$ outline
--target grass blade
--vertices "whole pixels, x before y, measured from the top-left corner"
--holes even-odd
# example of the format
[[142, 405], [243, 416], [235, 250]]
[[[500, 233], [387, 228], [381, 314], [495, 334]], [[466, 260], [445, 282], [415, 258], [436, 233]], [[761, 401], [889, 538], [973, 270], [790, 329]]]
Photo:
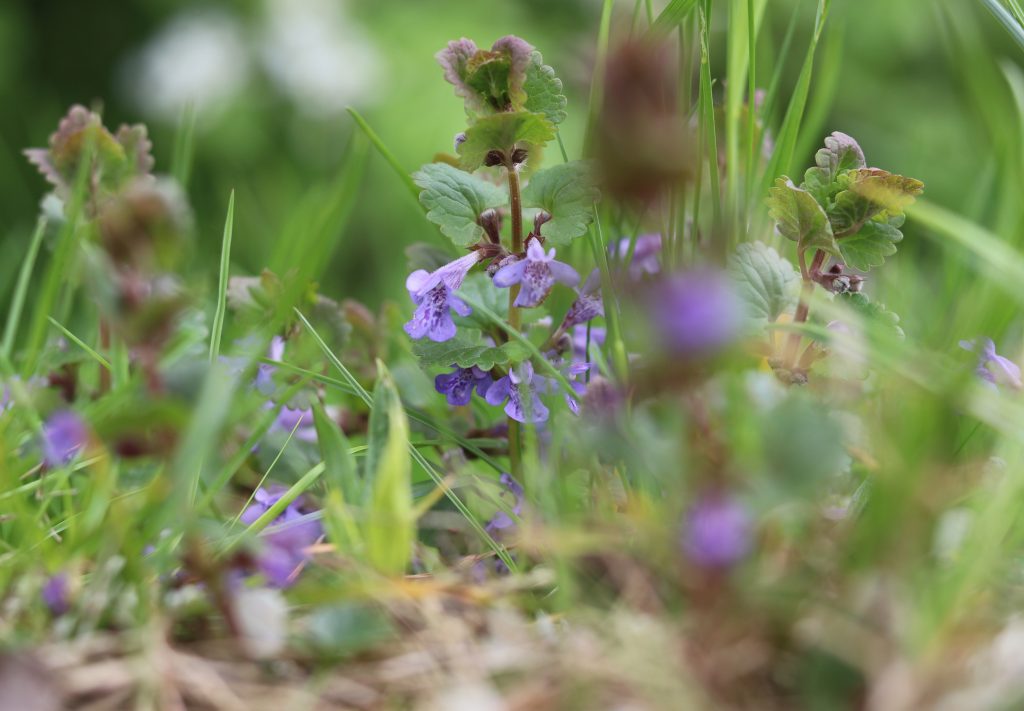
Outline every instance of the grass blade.
[[2, 345], [0, 345], [0, 353], [5, 358], [10, 358], [22, 312], [32, 272], [40, 247], [47, 223], [45, 217], [41, 217], [31, 238], [28, 251], [22, 263], [4, 330]]
[[230, 257], [233, 232], [234, 206], [235, 193], [231, 190], [223, 234], [218, 285], [217, 304], [211, 329], [211, 336], [209, 354], [209, 359], [211, 363], [217, 360], [220, 352], [222, 334], [227, 304], [227, 292], [229, 280]]

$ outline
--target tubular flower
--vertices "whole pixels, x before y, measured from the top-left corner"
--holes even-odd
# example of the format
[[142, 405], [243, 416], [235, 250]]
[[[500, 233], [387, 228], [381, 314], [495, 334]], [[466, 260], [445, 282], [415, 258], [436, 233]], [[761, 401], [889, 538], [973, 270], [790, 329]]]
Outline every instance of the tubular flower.
[[471, 308], [455, 295], [469, 271], [481, 258], [479, 251], [474, 251], [429, 273], [425, 270], [414, 271], [407, 279], [406, 286], [412, 300], [417, 306], [412, 319], [404, 325], [404, 329], [409, 336], [415, 339], [426, 337], [435, 342], [448, 341], [456, 335], [456, 328], [450, 310], [461, 316], [468, 316], [471, 312]]
[[474, 387], [481, 397], [485, 396], [488, 390], [494, 381], [488, 373], [475, 366], [468, 368], [460, 368], [453, 366], [455, 369], [449, 374], [440, 374], [435, 377], [435, 389], [440, 393], [445, 395], [448, 403], [453, 406], [463, 406], [469, 404]]
[[961, 340], [959, 345], [966, 350], [978, 352], [978, 361], [975, 371], [978, 377], [992, 386], [1005, 386], [1017, 390], [1021, 389], [1024, 385], [1021, 379], [1021, 368], [1011, 360], [998, 354], [991, 338], [984, 338], [976, 341]]
[[538, 240], [534, 239], [529, 242], [525, 258], [504, 266], [495, 273], [493, 279], [494, 284], [501, 288], [508, 288], [520, 283], [521, 289], [514, 303], [515, 307], [526, 308], [535, 307], [541, 304], [550, 292], [556, 281], [575, 287], [579, 282], [579, 276], [573, 268], [562, 262], [555, 260], [555, 248], [550, 249], [546, 254]]
[[496, 406], [505, 403], [504, 411], [511, 418], [522, 423], [540, 423], [548, 420], [549, 410], [537, 396], [548, 388], [547, 378], [535, 374], [531, 363], [525, 362], [512, 368], [507, 375], [497, 380], [488, 389], [484, 399], [490, 404]]

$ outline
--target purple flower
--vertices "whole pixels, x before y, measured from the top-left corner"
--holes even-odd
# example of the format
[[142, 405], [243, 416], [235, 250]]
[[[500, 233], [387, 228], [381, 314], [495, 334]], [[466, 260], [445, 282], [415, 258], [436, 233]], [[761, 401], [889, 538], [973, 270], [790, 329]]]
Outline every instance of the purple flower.
[[[588, 362], [567, 362], [552, 351], [546, 355], [549, 362], [565, 376], [578, 396], [583, 397], [586, 393], [587, 387], [585, 383], [576, 380], [577, 376], [587, 373], [592, 368], [592, 364]], [[576, 415], [580, 415], [580, 405], [575, 398], [566, 393], [564, 393], [565, 400], [571, 412]], [[539, 392], [544, 392], [549, 388], [558, 390], [558, 386], [553, 379], [545, 379], [545, 387]]]
[[54, 412], [42, 427], [42, 449], [45, 461], [47, 465], [54, 468], [67, 464], [86, 445], [89, 435], [88, 426], [77, 413], [68, 410]]
[[317, 442], [317, 434], [312, 409], [306, 409], [292, 408], [282, 405], [272, 427], [272, 428], [294, 433], [293, 437], [298, 440], [308, 442]]
[[449, 311], [454, 311], [461, 316], [468, 316], [471, 312], [471, 308], [454, 294], [460, 287], [470, 269], [481, 259], [479, 251], [474, 251], [437, 269], [432, 274], [420, 269], [414, 272], [407, 279], [406, 286], [413, 301], [417, 306], [412, 319], [404, 325], [404, 329], [414, 340], [426, 337], [437, 342], [447, 341], [455, 336], [456, 328]]
[[[254, 386], [257, 391], [264, 395], [270, 395], [274, 389], [273, 375], [276, 370], [276, 366], [264, 363], [260, 363], [254, 381]], [[285, 342], [283, 338], [275, 335], [272, 339], [268, 349], [267, 358], [276, 361], [281, 361], [284, 354]]]
[[[278, 587], [287, 587], [294, 582], [297, 570], [308, 558], [305, 551], [324, 534], [319, 521], [309, 519], [300, 511], [301, 497], [289, 504], [284, 510], [263, 532], [264, 546], [258, 557], [260, 570], [268, 582]], [[254, 493], [253, 500], [240, 515], [239, 520], [246, 525], [251, 525], [270, 509], [285, 494], [286, 488], [276, 487], [269, 491], [261, 487]]]
[[978, 351], [978, 360], [975, 372], [978, 377], [993, 387], [1004, 386], [1018, 390], [1023, 387], [1020, 367], [1011, 360], [999, 355], [996, 351], [994, 343], [991, 338], [984, 338], [977, 341], [962, 340], [959, 345], [967, 351]]
[[723, 348], [738, 337], [742, 321], [740, 304], [727, 279], [717, 272], [705, 271], [675, 275], [661, 282], [651, 292], [650, 310], [653, 322], [664, 345], [674, 353], [687, 356], [702, 355]]
[[[499, 479], [500, 483], [505, 487], [507, 493], [513, 497], [513, 504], [510, 508], [515, 517], [521, 517], [524, 495], [524, 491], [521, 485], [508, 473], [502, 473]], [[499, 510], [485, 526], [485, 530], [493, 536], [501, 532], [513, 529], [516, 525], [515, 521], [505, 510]]]
[[70, 608], [70, 599], [67, 573], [59, 572], [48, 578], [44, 584], [41, 591], [41, 597], [53, 616], [58, 616], [65, 614]]
[[[627, 267], [629, 278], [634, 281], [641, 279], [646, 274], [654, 275], [660, 273], [660, 263], [659, 259], [662, 246], [662, 239], [660, 234], [647, 234], [638, 236], [631, 261]], [[625, 260], [629, 253], [630, 238], [623, 238], [615, 245], [609, 245], [609, 251], [620, 260]]]
[[684, 525], [682, 543], [683, 549], [689, 560], [698, 567], [710, 569], [722, 569], [730, 567], [746, 556], [751, 546], [751, 522], [747, 511], [739, 502], [722, 492], [712, 492], [701, 497], [688, 512]]
[[505, 403], [504, 411], [511, 418], [522, 423], [539, 423], [548, 420], [549, 411], [537, 395], [548, 388], [547, 378], [535, 374], [532, 364], [527, 361], [510, 369], [508, 374], [494, 382], [488, 389], [485, 396], [486, 403], [497, 406]]
[[448, 403], [453, 406], [463, 406], [469, 404], [474, 386], [480, 396], [484, 397], [494, 381], [488, 373], [475, 366], [468, 368], [461, 368], [456, 367], [450, 374], [440, 374], [435, 377], [435, 389], [440, 393], [445, 395]]
[[578, 292], [578, 296], [566, 314], [560, 327], [561, 331], [566, 332], [578, 325], [584, 324], [596, 317], [604, 315], [604, 308], [600, 290], [600, 270], [594, 269]]
[[536, 307], [545, 300], [556, 280], [574, 288], [579, 282], [579, 276], [573, 268], [562, 262], [555, 260], [555, 248], [550, 249], [546, 255], [538, 240], [534, 239], [529, 242], [526, 254], [526, 258], [504, 266], [495, 273], [493, 279], [494, 284], [501, 288], [508, 288], [520, 283], [521, 289], [513, 305], [522, 308]]

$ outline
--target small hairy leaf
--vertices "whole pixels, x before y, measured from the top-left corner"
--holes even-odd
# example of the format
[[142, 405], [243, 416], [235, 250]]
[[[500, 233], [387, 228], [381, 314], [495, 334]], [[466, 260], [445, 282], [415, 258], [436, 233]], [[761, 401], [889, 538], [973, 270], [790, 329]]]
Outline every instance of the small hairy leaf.
[[554, 126], [543, 113], [524, 112], [499, 113], [482, 118], [468, 128], [466, 132], [466, 140], [459, 145], [457, 150], [461, 158], [463, 167], [469, 170], [474, 170], [482, 165], [487, 154], [492, 150], [498, 150], [508, 154], [515, 146], [540, 146], [553, 139], [555, 135]]
[[563, 86], [561, 81], [550, 66], [544, 64], [541, 52], [533, 51], [531, 55], [531, 62], [527, 69], [524, 87], [527, 97], [524, 108], [530, 112], [544, 114], [552, 124], [557, 124], [563, 121], [567, 115], [565, 109], [567, 100], [563, 93]]
[[828, 212], [835, 234], [853, 234], [867, 221], [878, 215], [884, 217], [901, 215], [906, 207], [923, 191], [923, 185], [920, 181], [873, 168], [865, 168], [846, 172], [840, 176], [837, 182], [841, 189], [835, 197], [835, 204]]
[[798, 243], [798, 250], [820, 249], [839, 258], [840, 254], [827, 216], [823, 209], [809, 192], [795, 186], [789, 178], [780, 177], [769, 191], [769, 213], [776, 222], [779, 233]]
[[741, 244], [729, 261], [729, 273], [737, 287], [737, 292], [745, 304], [747, 314], [752, 320], [773, 322], [795, 302], [796, 298], [793, 287], [800, 278], [792, 264], [772, 248], [758, 241], [753, 243]]
[[471, 174], [445, 163], [433, 163], [423, 166], [413, 177], [414, 181], [421, 189], [419, 200], [427, 210], [427, 218], [434, 223], [458, 246], [469, 246], [479, 241], [484, 235], [483, 229], [478, 223], [478, 217], [485, 210], [503, 205], [506, 201], [507, 196], [504, 190]]
[[393, 381], [385, 366], [378, 360], [378, 382], [374, 395], [374, 406], [372, 411], [367, 466], [373, 466], [373, 478], [369, 482], [369, 500], [364, 537], [368, 562], [382, 573], [397, 576], [404, 573], [412, 554], [416, 531], [412, 500], [411, 477], [411, 461], [408, 446], [408, 420]]
[[836, 191], [835, 182], [840, 173], [848, 170], [863, 168], [866, 164], [863, 152], [856, 140], [846, 134], [836, 131], [824, 139], [824, 147], [818, 150], [815, 156], [816, 166], [806, 170], [803, 188], [810, 192], [820, 204], [826, 205], [829, 197]]
[[882, 265], [887, 257], [896, 253], [897, 249], [896, 244], [904, 238], [899, 228], [904, 220], [903, 215], [885, 220], [869, 220], [855, 234], [839, 239], [838, 243], [845, 263], [852, 268], [863, 271]]
[[551, 215], [551, 220], [543, 224], [541, 231], [546, 240], [554, 245], [566, 245], [573, 239], [584, 234], [593, 218], [593, 204], [599, 199], [600, 195], [591, 178], [589, 166], [580, 160], [553, 166], [534, 174], [522, 194], [523, 206], [540, 208]]
[[472, 329], [462, 329], [455, 338], [445, 342], [418, 341], [413, 344], [414, 353], [424, 367], [435, 366], [468, 368], [476, 366], [486, 371], [491, 369], [496, 365], [505, 365], [517, 363], [526, 359], [529, 354], [526, 348], [518, 342], [511, 342], [495, 347], [485, 340], [480, 332]]

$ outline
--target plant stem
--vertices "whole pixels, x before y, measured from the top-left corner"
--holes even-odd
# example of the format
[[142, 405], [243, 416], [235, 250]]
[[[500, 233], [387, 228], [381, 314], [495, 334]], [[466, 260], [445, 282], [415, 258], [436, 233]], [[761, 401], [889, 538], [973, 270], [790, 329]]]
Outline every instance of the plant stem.
[[[809, 270], [806, 265], [804, 252], [800, 250], [798, 257], [803, 284], [800, 298], [794, 318], [794, 324], [806, 323], [809, 313], [809, 300], [813, 292], [815, 282], [813, 278], [819, 271], [827, 255], [822, 250], [817, 250]], [[785, 361], [792, 368], [796, 368], [798, 364], [797, 358], [801, 337], [800, 332], [794, 332], [790, 337], [787, 346]]]
[[[506, 166], [507, 170], [510, 201], [512, 253], [518, 256], [523, 250], [523, 235], [522, 212], [519, 178], [516, 167], [509, 162]], [[522, 481], [522, 459], [519, 422], [509, 417], [508, 422], [508, 435], [509, 457], [511, 473], [518, 481]], [[521, 288], [517, 283], [509, 291], [508, 321], [510, 326], [518, 332], [521, 328], [521, 318], [519, 310], [514, 304]]]

